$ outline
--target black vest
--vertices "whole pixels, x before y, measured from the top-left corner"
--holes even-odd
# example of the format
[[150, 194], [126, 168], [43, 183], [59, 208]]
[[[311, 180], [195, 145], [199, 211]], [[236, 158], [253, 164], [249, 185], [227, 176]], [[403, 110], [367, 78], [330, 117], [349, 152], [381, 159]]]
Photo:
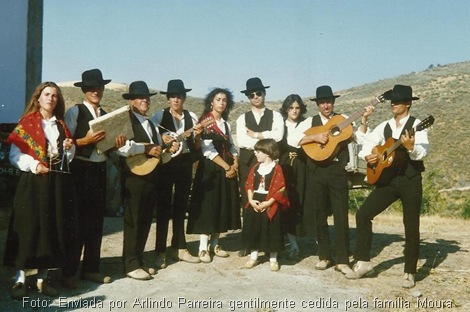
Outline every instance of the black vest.
[[245, 113], [245, 123], [246, 127], [255, 132], [271, 131], [272, 130], [273, 118], [273, 111], [269, 109], [266, 108], [263, 115], [260, 120], [259, 124], [257, 124], [256, 120], [252, 111]]
[[[75, 106], [78, 108], [77, 127], [74, 134], [74, 140], [85, 137], [87, 133], [90, 129], [89, 125], [89, 121], [95, 119], [88, 109], [84, 104], [76, 104]], [[95, 148], [95, 144], [90, 144], [82, 147], [77, 147], [77, 155], [84, 157], [89, 158]], [[101, 115], [105, 115], [107, 113], [101, 108]]]
[[[170, 108], [165, 108], [163, 114], [162, 119], [160, 125], [163, 127], [159, 127], [159, 131], [161, 135], [168, 131], [165, 129], [167, 129], [173, 132], [177, 132], [173, 121], [173, 117], [170, 111]], [[193, 126], [193, 121], [189, 111], [185, 110], [183, 110], [184, 120], [185, 122], [184, 131], [191, 129]], [[195, 151], [193, 134], [186, 139], [187, 143], [191, 153]]]
[[[244, 114], [245, 122], [245, 126], [249, 129], [255, 132], [271, 131], [273, 122], [273, 111], [269, 109], [265, 108], [264, 113], [260, 120], [259, 124], [257, 123], [252, 110]], [[247, 166], [251, 166], [255, 161], [254, 151], [242, 148], [240, 151], [239, 160]]]
[[[395, 150], [395, 161], [399, 162], [399, 160], [404, 158], [403, 165], [399, 168], [395, 168], [398, 172], [398, 174], [404, 174], [408, 177], [412, 177], [424, 171], [425, 169], [423, 161], [419, 161], [411, 160], [408, 153], [406, 149], [402, 145]], [[408, 130], [409, 133], [412, 128], [415, 121], [415, 117], [410, 116], [401, 133], [400, 136], [405, 134], [405, 130]], [[387, 123], [384, 129], [384, 136], [385, 140], [389, 139], [392, 135], [392, 131], [390, 125]]]

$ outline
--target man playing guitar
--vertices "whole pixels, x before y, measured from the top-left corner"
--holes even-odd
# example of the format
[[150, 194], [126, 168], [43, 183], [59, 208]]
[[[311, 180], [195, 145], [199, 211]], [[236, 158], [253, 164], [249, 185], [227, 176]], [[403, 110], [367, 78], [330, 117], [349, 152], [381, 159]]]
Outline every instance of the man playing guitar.
[[419, 222], [422, 199], [422, 179], [421, 174], [424, 170], [423, 158], [427, 155], [429, 145], [427, 131], [417, 131], [414, 136], [410, 135], [410, 130], [421, 122], [409, 114], [412, 101], [420, 98], [412, 96], [412, 87], [403, 85], [395, 85], [393, 89], [384, 94], [385, 98], [391, 101], [391, 110], [394, 116], [378, 125], [365, 140], [363, 148], [359, 154], [370, 166], [375, 166], [379, 160], [379, 155], [373, 151], [375, 147], [383, 143], [391, 137], [401, 141], [401, 147], [396, 149], [396, 154], [401, 153], [404, 160], [401, 167], [396, 169], [396, 174], [389, 182], [377, 186], [370, 194], [356, 214], [357, 234], [357, 241], [355, 255], [357, 262], [354, 271], [345, 275], [350, 279], [357, 279], [374, 271], [373, 266], [370, 262], [370, 254], [372, 238], [372, 219], [383, 211], [399, 198], [402, 202], [403, 208], [403, 221], [405, 228], [405, 247], [404, 254], [405, 260], [403, 288], [412, 288], [415, 284], [414, 276], [416, 272], [420, 243]]

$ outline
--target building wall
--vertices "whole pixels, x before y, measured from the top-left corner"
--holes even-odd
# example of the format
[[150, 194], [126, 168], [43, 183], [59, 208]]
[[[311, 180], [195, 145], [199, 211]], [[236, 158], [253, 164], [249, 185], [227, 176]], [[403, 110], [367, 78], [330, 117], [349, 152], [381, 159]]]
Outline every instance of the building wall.
[[0, 123], [6, 123], [17, 122], [23, 111], [26, 103], [35, 87], [41, 82], [42, 62], [42, 42], [43, 0], [2, 0], [0, 16]]

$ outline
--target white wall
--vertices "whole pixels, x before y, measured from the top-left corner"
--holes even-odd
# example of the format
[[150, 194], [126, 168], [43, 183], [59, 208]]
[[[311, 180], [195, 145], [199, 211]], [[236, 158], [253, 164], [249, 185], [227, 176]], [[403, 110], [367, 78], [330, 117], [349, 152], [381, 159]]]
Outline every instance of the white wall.
[[0, 123], [9, 122], [16, 122], [22, 113], [26, 102], [25, 96], [26, 88], [26, 68], [27, 62], [26, 58], [27, 52], [27, 32], [28, 10], [28, 0], [2, 0], [2, 8], [0, 11], [0, 110]]

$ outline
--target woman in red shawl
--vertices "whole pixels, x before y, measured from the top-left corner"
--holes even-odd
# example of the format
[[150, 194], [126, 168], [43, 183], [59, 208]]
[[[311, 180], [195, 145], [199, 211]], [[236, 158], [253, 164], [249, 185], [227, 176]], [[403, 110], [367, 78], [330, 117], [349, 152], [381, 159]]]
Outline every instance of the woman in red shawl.
[[254, 165], [251, 169], [247, 179], [245, 188], [247, 193], [248, 199], [243, 222], [242, 239], [245, 249], [251, 251], [250, 258], [245, 264], [245, 268], [250, 269], [258, 264], [258, 252], [261, 250], [270, 254], [270, 267], [271, 271], [279, 271], [279, 266], [277, 259], [277, 253], [284, 249], [283, 236], [280, 211], [289, 207], [289, 202], [285, 188], [285, 182], [281, 167], [275, 161], [279, 156], [280, 152], [277, 143], [272, 139], [261, 139], [254, 145], [255, 153], [258, 163]]
[[11, 145], [9, 158], [12, 164], [20, 169], [21, 173], [16, 191], [5, 249], [4, 264], [17, 268], [16, 281], [12, 289], [12, 298], [20, 300], [27, 295], [27, 287], [25, 286], [26, 270], [31, 269], [38, 269], [37, 284], [39, 292], [49, 296], [56, 296], [59, 292], [46, 281], [48, 269], [61, 267], [66, 247], [71, 245], [71, 238], [74, 232], [71, 226], [73, 217], [74, 191], [68, 167], [74, 153], [74, 146], [69, 132], [63, 121], [65, 106], [64, 100], [59, 87], [54, 82], [44, 82], [36, 88], [26, 109], [18, 124], [6, 141]]

